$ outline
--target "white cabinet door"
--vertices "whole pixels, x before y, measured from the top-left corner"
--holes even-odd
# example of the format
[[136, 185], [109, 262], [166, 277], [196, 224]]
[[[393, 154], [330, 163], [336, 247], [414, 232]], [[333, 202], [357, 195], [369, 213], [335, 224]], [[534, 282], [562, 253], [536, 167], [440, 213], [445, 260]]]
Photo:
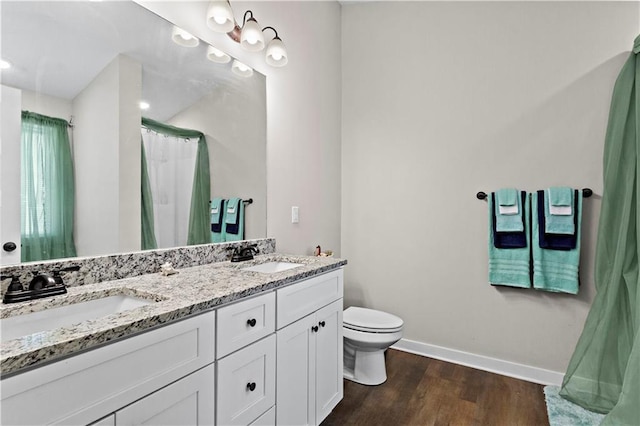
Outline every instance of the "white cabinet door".
[[276, 422], [280, 425], [319, 425], [343, 397], [343, 381], [342, 298], [332, 303], [282, 329], [277, 331], [277, 383]]
[[343, 307], [341, 299], [315, 312], [319, 332], [314, 333], [316, 338], [316, 391], [315, 395], [316, 407], [316, 416], [315, 421], [318, 425], [324, 420], [343, 397], [343, 352], [342, 323]]
[[276, 419], [278, 425], [312, 425], [315, 421], [315, 395], [311, 392], [315, 387], [315, 339], [312, 327], [316, 327], [315, 315], [310, 315], [282, 329], [277, 332], [277, 386]]
[[214, 363], [116, 412], [116, 426], [153, 425], [213, 425], [215, 416], [215, 372]]

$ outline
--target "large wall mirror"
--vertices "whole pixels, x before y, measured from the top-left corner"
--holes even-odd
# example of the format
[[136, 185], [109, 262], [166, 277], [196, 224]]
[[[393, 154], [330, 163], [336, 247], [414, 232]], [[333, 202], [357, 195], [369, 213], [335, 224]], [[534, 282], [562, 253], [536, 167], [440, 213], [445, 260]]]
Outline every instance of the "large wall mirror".
[[[14, 128], [22, 110], [73, 121], [70, 133], [75, 181], [74, 235], [78, 257], [140, 250], [141, 116], [177, 127], [198, 130], [206, 136], [210, 159], [211, 197], [253, 199], [245, 210], [245, 239], [266, 237], [266, 77], [256, 72], [246, 77], [232, 72], [231, 63], [221, 64], [207, 60], [208, 44], [201, 42], [195, 47], [181, 46], [172, 41], [173, 25], [133, 1], [55, 1], [1, 1], [1, 57], [12, 66], [2, 70], [2, 139], [3, 166], [10, 156], [19, 153], [20, 141], [9, 129]], [[20, 220], [10, 213], [10, 207], [20, 202], [20, 180], [5, 178], [11, 167], [6, 167], [1, 184], [2, 198], [2, 227], [20, 227]], [[148, 103], [148, 109], [140, 110], [140, 101]], [[0, 231], [4, 243], [9, 232]]]

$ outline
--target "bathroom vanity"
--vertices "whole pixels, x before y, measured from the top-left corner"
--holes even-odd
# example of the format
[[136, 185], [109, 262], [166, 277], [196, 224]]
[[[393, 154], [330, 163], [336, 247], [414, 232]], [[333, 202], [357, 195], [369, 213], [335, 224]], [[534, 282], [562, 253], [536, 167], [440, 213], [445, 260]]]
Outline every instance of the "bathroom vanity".
[[235, 263], [221, 262], [181, 269], [178, 274], [167, 276], [152, 274], [68, 288], [68, 294], [54, 298], [1, 307], [2, 318], [79, 304], [116, 295], [149, 301], [120, 312], [2, 341], [1, 424], [89, 424], [110, 425], [165, 424], [234, 425], [319, 424], [342, 398], [342, 335], [343, 259], [268, 254], [256, 257], [253, 261]]

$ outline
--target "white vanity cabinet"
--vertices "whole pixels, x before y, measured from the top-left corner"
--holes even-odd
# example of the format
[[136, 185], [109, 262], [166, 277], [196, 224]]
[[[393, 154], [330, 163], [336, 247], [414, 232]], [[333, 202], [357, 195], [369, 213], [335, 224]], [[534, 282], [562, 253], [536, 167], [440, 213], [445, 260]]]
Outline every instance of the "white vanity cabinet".
[[[214, 362], [215, 358], [215, 312], [209, 312], [174, 323], [7, 378], [0, 381], [1, 393], [1, 424], [11, 425], [78, 424], [89, 424], [119, 410], [128, 405]], [[203, 383], [200, 391], [213, 395], [215, 381], [211, 380]], [[172, 403], [168, 399], [161, 404]], [[215, 402], [212, 396], [211, 405]]]
[[343, 397], [342, 311], [343, 271], [339, 269], [252, 296], [207, 312], [161, 326], [133, 336], [0, 380], [0, 425], [38, 425], [51, 424], [104, 426], [177, 424], [184, 425], [254, 426], [319, 424]]
[[343, 342], [342, 338], [343, 286], [343, 274], [341, 269], [327, 274], [315, 277], [277, 291], [278, 317], [277, 344], [277, 380], [276, 423], [283, 425], [319, 425], [343, 397]]

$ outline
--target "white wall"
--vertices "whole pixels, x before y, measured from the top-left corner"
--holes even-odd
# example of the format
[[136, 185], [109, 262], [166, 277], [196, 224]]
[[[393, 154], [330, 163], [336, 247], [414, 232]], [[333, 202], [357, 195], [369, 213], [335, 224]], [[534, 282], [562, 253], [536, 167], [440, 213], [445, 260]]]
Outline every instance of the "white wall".
[[60, 118], [69, 121], [73, 112], [71, 100], [69, 100], [34, 92], [27, 90], [22, 90], [22, 109], [44, 115], [56, 118]]
[[589, 187], [601, 195], [603, 141], [613, 83], [640, 29], [640, 5], [636, 2], [375, 2], [342, 6], [342, 255], [350, 260], [345, 275], [346, 305], [357, 304], [396, 313], [405, 320], [405, 338], [417, 341], [564, 373], [594, 295], [593, 268], [600, 195], [585, 200], [581, 266], [582, 286], [578, 297], [489, 286], [487, 279], [487, 203], [476, 199], [476, 191], [512, 186], [531, 191], [555, 185]]
[[[267, 76], [267, 236], [276, 238], [278, 252], [311, 254], [317, 244], [340, 253], [340, 125], [341, 121], [340, 100], [341, 75], [340, 54], [340, 4], [332, 1], [288, 2], [256, 1], [252, 2], [232, 1], [236, 20], [241, 20], [245, 10], [251, 9], [261, 26], [275, 26], [290, 55], [287, 67], [278, 69], [267, 66], [261, 55], [243, 51], [224, 34], [214, 33], [206, 27], [205, 19], [208, 2], [162, 2], [143, 0], [135, 1], [243, 61]], [[291, 206], [300, 206], [300, 224], [291, 224]]]
[[16, 250], [7, 252], [0, 248], [0, 265], [20, 264], [21, 256], [20, 244], [21, 240], [21, 221], [20, 217], [21, 207], [20, 169], [21, 157], [21, 90], [1, 85], [0, 90], [0, 140], [0, 178], [3, 183], [0, 193], [0, 235], [0, 245], [10, 242], [16, 243]]
[[140, 154], [140, 111], [138, 107], [141, 90], [141, 69], [139, 64], [123, 56], [118, 56], [72, 101], [75, 119], [74, 140], [76, 183], [76, 207], [75, 226], [76, 248], [79, 256], [106, 254], [140, 249]]
[[199, 130], [205, 134], [209, 153], [212, 197], [230, 198], [237, 197], [245, 199], [252, 198], [254, 202], [245, 208], [245, 239], [264, 238], [265, 234], [267, 213], [266, 208], [266, 98], [265, 77], [255, 72], [252, 77], [243, 80], [241, 84], [228, 87], [223, 90], [220, 86], [204, 96], [196, 103], [169, 120], [168, 123], [178, 127]]

